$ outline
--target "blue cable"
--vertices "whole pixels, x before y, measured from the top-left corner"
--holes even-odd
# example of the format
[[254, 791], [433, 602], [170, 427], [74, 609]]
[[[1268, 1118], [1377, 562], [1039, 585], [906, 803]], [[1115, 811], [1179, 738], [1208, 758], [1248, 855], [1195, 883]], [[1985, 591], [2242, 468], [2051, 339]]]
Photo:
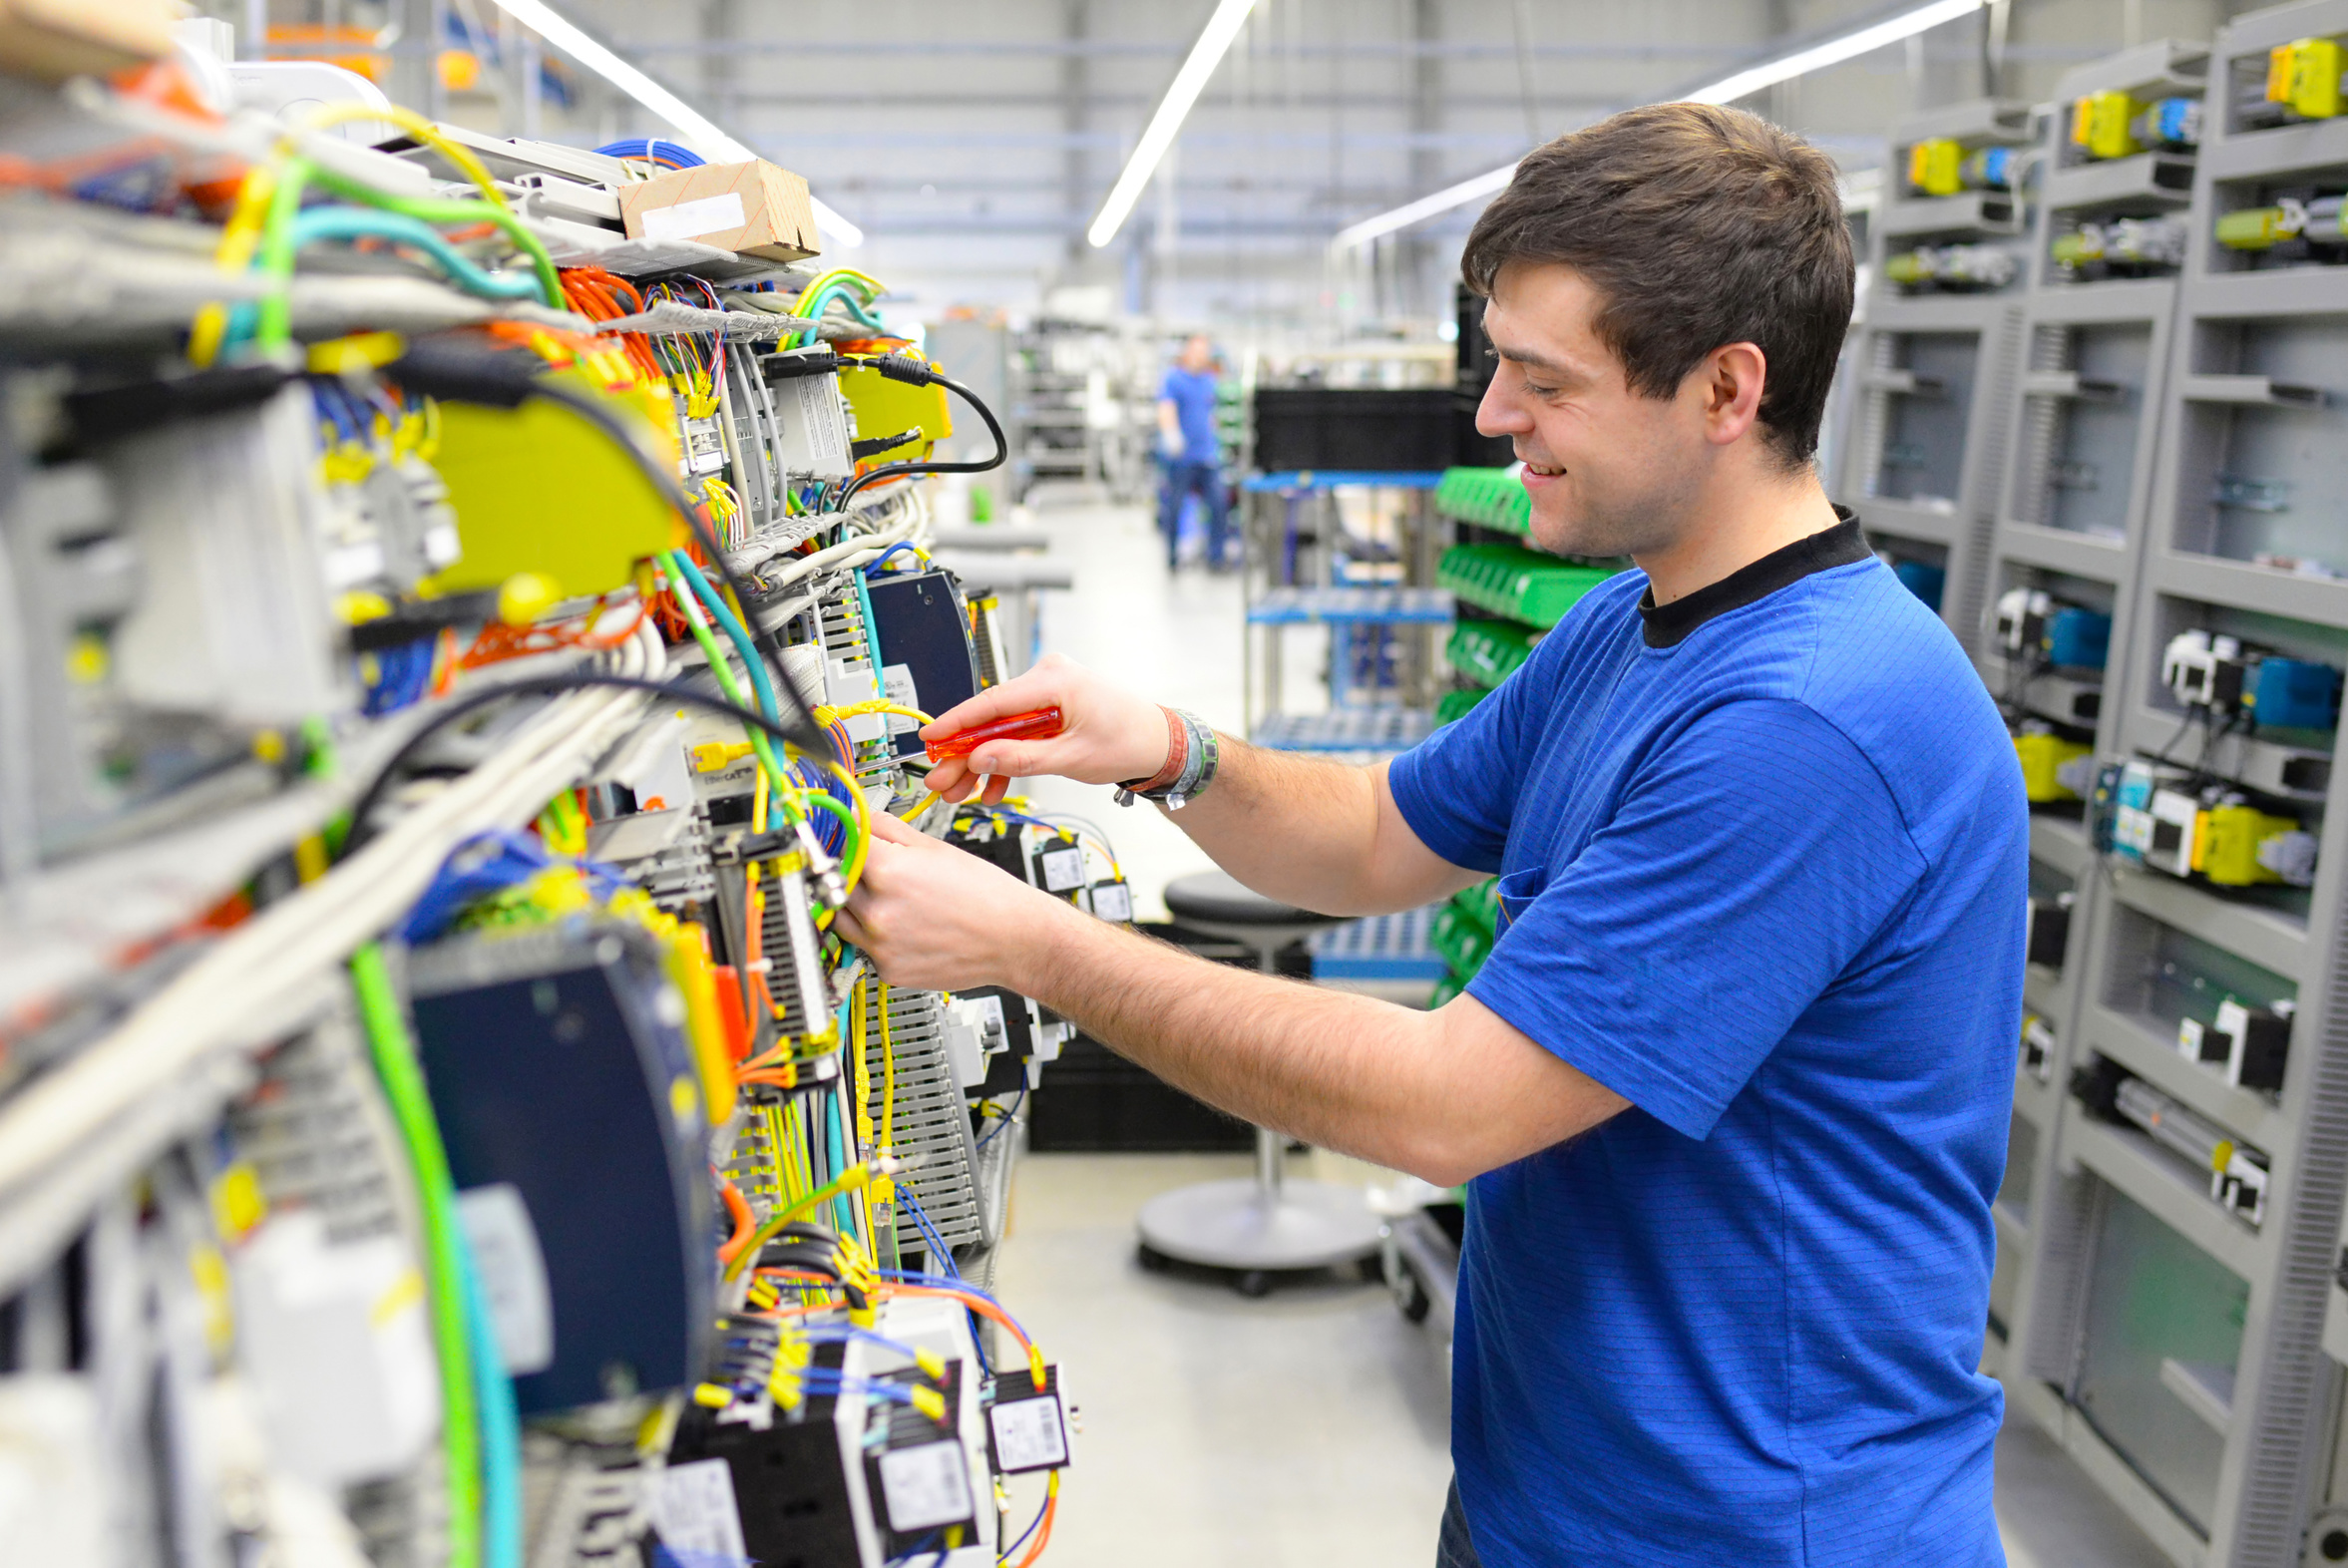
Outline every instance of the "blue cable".
[[1023, 1079], [1019, 1085], [1012, 1105], [985, 1134], [977, 1140], [976, 1148], [981, 1149], [1009, 1125], [1023, 1103], [1026, 1085]]
[[998, 1554], [1000, 1560], [1007, 1561], [1034, 1532], [1041, 1523], [1044, 1513], [1048, 1511], [1050, 1500], [1047, 1494], [1045, 1503], [1025, 1531], [1015, 1540]]
[[910, 543], [901, 542], [890, 547], [878, 558], [863, 569], [866, 576], [874, 575], [893, 557], [902, 552], [918, 554]]
[[706, 161], [686, 147], [663, 139], [647, 137], [617, 141], [594, 148], [593, 152], [599, 156], [665, 163], [677, 169], [704, 167]]
[[959, 1269], [941, 1235], [908, 1184], [900, 1183], [898, 1187], [899, 1195], [906, 1203], [933, 1253], [948, 1271], [948, 1277], [958, 1282], [962, 1279]]

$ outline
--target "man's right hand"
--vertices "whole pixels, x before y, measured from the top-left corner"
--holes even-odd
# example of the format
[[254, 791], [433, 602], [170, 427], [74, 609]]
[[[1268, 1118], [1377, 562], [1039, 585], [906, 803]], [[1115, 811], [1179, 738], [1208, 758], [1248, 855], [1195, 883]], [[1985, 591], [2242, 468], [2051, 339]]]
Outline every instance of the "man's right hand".
[[925, 741], [939, 740], [991, 720], [1058, 706], [1064, 727], [1059, 735], [1032, 741], [989, 741], [967, 758], [949, 758], [933, 766], [927, 786], [949, 801], [962, 802], [983, 785], [982, 802], [999, 803], [1013, 778], [1052, 775], [1098, 785], [1147, 778], [1166, 764], [1172, 741], [1163, 708], [1114, 686], [1061, 654], [1047, 654], [1026, 672], [941, 714], [920, 732]]

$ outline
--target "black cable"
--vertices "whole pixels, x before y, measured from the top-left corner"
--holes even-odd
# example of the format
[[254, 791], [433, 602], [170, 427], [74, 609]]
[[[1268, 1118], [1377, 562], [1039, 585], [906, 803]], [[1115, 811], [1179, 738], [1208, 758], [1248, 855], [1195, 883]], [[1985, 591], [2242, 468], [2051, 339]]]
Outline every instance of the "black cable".
[[517, 678], [448, 699], [415, 730], [377, 771], [351, 809], [351, 826], [341, 853], [347, 857], [374, 836], [368, 822], [397, 772], [432, 736], [471, 713], [514, 696], [536, 693], [547, 694], [599, 687], [642, 691], [728, 716], [779, 739], [798, 743], [786, 727], [757, 712], [687, 686], [640, 678], [582, 671]]
[[892, 355], [866, 361], [843, 361], [843, 365], [862, 364], [879, 371], [883, 376], [913, 385], [937, 385], [946, 388], [978, 411], [988, 429], [996, 449], [989, 459], [973, 462], [908, 462], [883, 465], [851, 480], [832, 504], [832, 510], [844, 510], [858, 490], [886, 480], [917, 475], [985, 472], [1002, 466], [1008, 458], [1007, 440], [995, 415], [982, 400], [961, 383], [905, 356]]

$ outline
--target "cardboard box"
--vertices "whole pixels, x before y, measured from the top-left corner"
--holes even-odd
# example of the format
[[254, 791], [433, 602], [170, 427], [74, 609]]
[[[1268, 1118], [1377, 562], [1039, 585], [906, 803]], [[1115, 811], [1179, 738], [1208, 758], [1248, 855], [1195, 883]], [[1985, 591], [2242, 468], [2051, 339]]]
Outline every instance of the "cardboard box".
[[820, 249], [807, 183], [803, 178], [764, 161], [675, 170], [640, 183], [621, 186], [618, 191], [625, 231], [630, 238], [687, 239], [778, 263], [816, 255]]

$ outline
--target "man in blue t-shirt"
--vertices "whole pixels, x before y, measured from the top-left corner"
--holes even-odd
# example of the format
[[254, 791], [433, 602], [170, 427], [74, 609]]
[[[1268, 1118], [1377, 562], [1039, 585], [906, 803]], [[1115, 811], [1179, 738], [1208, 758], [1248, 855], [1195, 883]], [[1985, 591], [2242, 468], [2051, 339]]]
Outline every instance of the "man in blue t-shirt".
[[2020, 1010], [2028, 822], [2017, 762], [1991, 701], [1950, 632], [1902, 588], [1820, 490], [1811, 455], [1852, 296], [1852, 260], [1827, 160], [1750, 114], [1682, 103], [1632, 111], [1534, 152], [1475, 226], [1462, 260], [1499, 361], [1478, 425], [1514, 439], [1541, 548], [1637, 564], [1591, 592], [1473, 712], [1389, 764], [1366, 769], [1252, 749], [1054, 659], [941, 717], [932, 734], [1057, 702], [1067, 723], [1057, 739], [989, 745], [929, 775], [950, 799], [1041, 772], [1186, 797], [1171, 819], [1259, 894], [1334, 915], [1410, 909], [1497, 874], [1505, 927], [1466, 993], [1427, 1013], [1210, 965], [1099, 922], [889, 821], [840, 926], [894, 982], [946, 988], [1000, 981], [1035, 997], [1162, 1076], [1243, 1117], [1445, 1184], [1469, 1184], [1454, 1363], [1454, 1490], [1440, 1545], [1444, 1564], [1990, 1566], [2003, 1562], [1990, 1499], [2001, 1391], [1979, 1372]]
[[1175, 364], [1164, 373], [1157, 406], [1159, 446], [1166, 470], [1160, 501], [1159, 523], [1166, 540], [1169, 569], [1177, 564], [1181, 517], [1186, 498], [1198, 494], [1207, 515], [1208, 536], [1205, 560], [1211, 572], [1225, 568], [1229, 510], [1215, 415], [1218, 382], [1211, 341], [1202, 334], [1188, 338]]

